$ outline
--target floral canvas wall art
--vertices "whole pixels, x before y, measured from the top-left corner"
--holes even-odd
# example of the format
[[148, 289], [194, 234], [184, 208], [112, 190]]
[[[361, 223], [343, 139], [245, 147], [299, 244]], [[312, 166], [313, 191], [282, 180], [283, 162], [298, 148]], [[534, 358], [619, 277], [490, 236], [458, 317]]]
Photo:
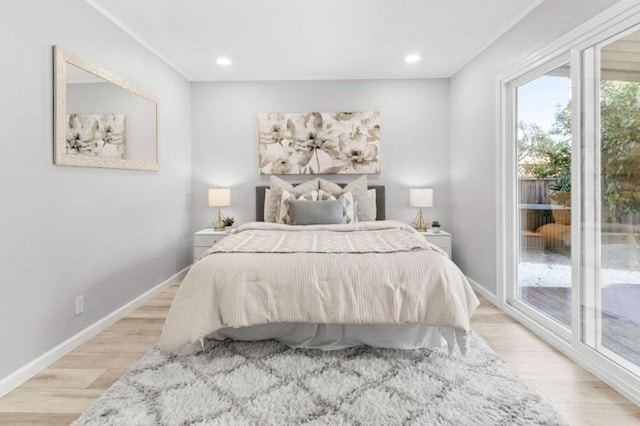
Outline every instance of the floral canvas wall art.
[[126, 159], [126, 118], [125, 114], [119, 114], [110, 113], [106, 114], [67, 114], [68, 124], [66, 142], [66, 150], [67, 154], [72, 154], [105, 158]]
[[310, 113], [259, 113], [259, 170], [261, 174], [369, 174], [380, 173], [379, 134], [380, 130], [379, 119], [379, 112], [347, 112], [327, 113], [314, 112]]

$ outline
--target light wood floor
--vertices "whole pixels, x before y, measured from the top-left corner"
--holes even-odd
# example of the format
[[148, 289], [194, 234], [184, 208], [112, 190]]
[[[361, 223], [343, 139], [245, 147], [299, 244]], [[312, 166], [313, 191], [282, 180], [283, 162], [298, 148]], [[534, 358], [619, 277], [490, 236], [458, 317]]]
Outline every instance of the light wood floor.
[[[132, 366], [158, 341], [165, 316], [178, 286], [177, 282], [160, 293], [153, 299], [76, 349], [0, 400], [0, 425], [66, 425], [70, 423]], [[572, 425], [640, 425], [640, 412], [639, 408], [547, 344], [482, 297], [481, 305], [473, 317], [473, 327], [521, 378], [535, 386]]]

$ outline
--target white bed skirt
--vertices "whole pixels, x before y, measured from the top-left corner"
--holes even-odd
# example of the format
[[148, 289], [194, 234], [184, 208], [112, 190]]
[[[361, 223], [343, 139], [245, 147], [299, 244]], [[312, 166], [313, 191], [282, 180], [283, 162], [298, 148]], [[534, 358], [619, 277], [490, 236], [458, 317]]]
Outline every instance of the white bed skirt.
[[363, 345], [380, 348], [411, 349], [448, 346], [450, 354], [457, 344], [464, 355], [467, 351], [468, 345], [468, 335], [465, 331], [451, 327], [432, 327], [413, 325], [375, 325], [371, 324], [353, 325], [330, 324], [290, 323], [272, 323], [236, 328], [223, 328], [206, 337], [218, 340], [223, 340], [227, 338], [240, 341], [253, 341], [269, 339], [274, 339], [294, 348], [320, 349], [325, 351], [342, 349], [354, 346]]

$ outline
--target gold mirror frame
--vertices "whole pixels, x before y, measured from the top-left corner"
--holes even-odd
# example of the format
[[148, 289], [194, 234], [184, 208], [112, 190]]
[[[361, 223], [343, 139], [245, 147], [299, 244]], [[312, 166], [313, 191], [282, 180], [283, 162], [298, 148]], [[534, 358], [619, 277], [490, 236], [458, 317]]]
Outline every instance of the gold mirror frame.
[[[159, 171], [158, 115], [159, 100], [156, 96], [137, 87], [115, 74], [101, 67], [88, 62], [77, 56], [54, 45], [54, 121], [55, 125], [54, 136], [54, 164], [58, 165], [126, 169]], [[154, 104], [155, 137], [153, 142], [155, 146], [155, 161], [143, 161], [69, 154], [66, 147], [68, 122], [67, 115], [67, 64], [73, 65], [104, 80], [129, 91], [149, 101]]]

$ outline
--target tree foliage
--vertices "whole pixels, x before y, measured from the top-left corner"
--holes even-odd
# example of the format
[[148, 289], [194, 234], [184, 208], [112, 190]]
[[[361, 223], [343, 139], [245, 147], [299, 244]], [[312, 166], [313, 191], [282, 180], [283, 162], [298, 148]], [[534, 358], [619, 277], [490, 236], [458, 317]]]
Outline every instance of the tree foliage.
[[[601, 193], [605, 205], [613, 215], [618, 213], [628, 215], [640, 213], [640, 83], [620, 81], [601, 81]], [[554, 124], [548, 132], [536, 125], [523, 122], [518, 122], [518, 158], [521, 174], [534, 176], [539, 178], [554, 177], [556, 182], [549, 189], [568, 193], [571, 189], [571, 112], [570, 103], [557, 107]]]
[[610, 210], [613, 210], [626, 215], [640, 213], [640, 83], [619, 81], [602, 81], [601, 86], [601, 168], [602, 196]]

